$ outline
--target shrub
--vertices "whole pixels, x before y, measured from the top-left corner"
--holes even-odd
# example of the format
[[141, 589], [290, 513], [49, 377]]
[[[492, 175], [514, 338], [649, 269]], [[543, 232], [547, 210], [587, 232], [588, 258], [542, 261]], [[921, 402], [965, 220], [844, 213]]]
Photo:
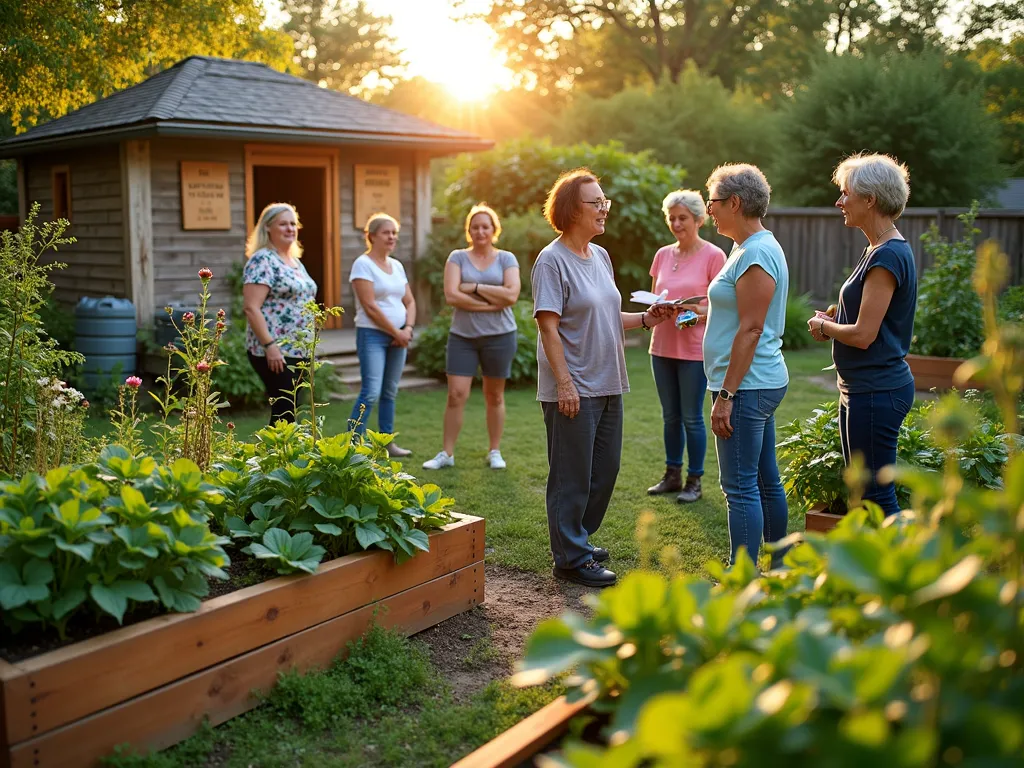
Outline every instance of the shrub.
[[838, 194], [829, 181], [835, 168], [846, 155], [859, 150], [892, 154], [910, 167], [913, 206], [958, 206], [985, 195], [1002, 180], [1004, 173], [998, 162], [998, 119], [986, 112], [981, 92], [973, 78], [963, 77], [962, 65], [937, 55], [914, 56], [899, 54], [884, 58], [847, 56], [824, 57], [815, 71], [782, 110], [780, 117], [782, 135], [786, 137], [784, 151], [769, 154], [776, 160], [769, 176], [776, 189], [778, 202], [797, 206], [831, 206]]
[[[444, 379], [446, 366], [446, 350], [452, 315], [451, 307], [445, 307], [417, 337], [414, 362], [417, 370], [421, 375]], [[537, 360], [536, 356], [538, 332], [533, 315], [533, 302], [528, 299], [522, 299], [513, 306], [513, 312], [516, 319], [518, 334], [518, 342], [516, 354], [513, 360], [510, 383], [514, 385], [527, 384], [536, 381]]]
[[801, 294], [791, 293], [788, 299], [786, 308], [785, 329], [782, 340], [784, 351], [794, 351], [808, 348], [814, 343], [807, 328], [807, 320], [813, 316], [815, 310], [809, 293]]
[[216, 491], [203, 483], [203, 476], [196, 464], [183, 458], [162, 467], [152, 458], [134, 456], [120, 446], [107, 446], [93, 465], [55, 468], [42, 476], [34, 473], [0, 484], [0, 603], [4, 623], [16, 630], [29, 622], [55, 628], [63, 639], [68, 621], [79, 613], [108, 614], [120, 622], [137, 604], [159, 602], [169, 611], [194, 611], [208, 591], [207, 577], [228, 578], [223, 569], [229, 561], [221, 546], [228, 541], [211, 533], [207, 522], [210, 514], [207, 504], [216, 498]]
[[960, 240], [951, 243], [942, 237], [934, 224], [922, 238], [925, 251], [932, 256], [933, 263], [920, 277], [912, 350], [915, 354], [963, 358], [972, 357], [980, 350], [984, 335], [984, 323], [981, 300], [970, 280], [976, 264], [974, 240], [979, 231], [974, 225], [978, 204], [974, 203], [970, 211], [958, 217], [963, 225], [964, 231]]
[[[67, 266], [58, 262], [42, 263], [43, 254], [75, 241], [63, 236], [69, 222], [62, 220], [37, 226], [35, 222], [39, 209], [37, 202], [16, 234], [5, 230], [0, 235], [0, 287], [0, 476], [15, 477], [29, 469], [48, 466], [48, 460], [37, 457], [37, 449], [46, 444], [47, 436], [36, 432], [41, 415], [36, 407], [40, 397], [53, 394], [41, 392], [54, 380], [59, 380], [61, 371], [85, 360], [80, 354], [61, 350], [55, 341], [47, 335], [40, 314], [46, 306], [53, 288], [48, 278], [50, 270]], [[80, 444], [72, 443], [68, 447], [75, 450]]]
[[999, 301], [998, 310], [1000, 320], [1004, 322], [1012, 322], [1024, 324], [1024, 285], [1018, 285], [1008, 288]]
[[[648, 271], [655, 252], [669, 236], [660, 208], [663, 197], [682, 183], [685, 174], [681, 168], [657, 163], [649, 152], [628, 153], [618, 141], [600, 145], [580, 144], [558, 147], [547, 140], [524, 139], [506, 143], [486, 153], [463, 156], [449, 168], [445, 196], [438, 204], [439, 213], [461, 226], [465, 214], [474, 203], [484, 200], [503, 216], [531, 213], [535, 215], [541, 210], [548, 191], [562, 171], [581, 166], [588, 166], [599, 176], [606, 196], [614, 201], [606, 232], [597, 242], [610, 251], [624, 294], [649, 284]], [[465, 242], [460, 233], [456, 244]], [[550, 232], [548, 242], [556, 236]]]

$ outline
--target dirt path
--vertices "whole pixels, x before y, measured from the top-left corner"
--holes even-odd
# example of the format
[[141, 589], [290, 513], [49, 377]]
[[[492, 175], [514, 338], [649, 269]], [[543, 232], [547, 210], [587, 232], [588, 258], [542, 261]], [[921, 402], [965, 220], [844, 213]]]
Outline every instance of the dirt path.
[[457, 698], [469, 697], [495, 679], [506, 677], [511, 673], [515, 662], [522, 657], [527, 639], [540, 621], [557, 616], [568, 610], [590, 613], [581, 597], [597, 590], [535, 574], [495, 565], [485, 567], [486, 599], [484, 604], [418, 634], [415, 638], [428, 646], [433, 663], [449, 682]]

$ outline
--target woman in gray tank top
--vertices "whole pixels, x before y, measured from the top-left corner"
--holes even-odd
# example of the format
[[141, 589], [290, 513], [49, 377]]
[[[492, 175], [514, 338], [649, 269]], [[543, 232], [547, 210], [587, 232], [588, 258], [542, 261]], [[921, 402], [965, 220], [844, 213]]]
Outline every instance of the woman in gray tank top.
[[505, 419], [504, 389], [518, 345], [518, 332], [512, 308], [520, 293], [520, 271], [517, 259], [512, 253], [494, 248], [502, 229], [499, 218], [487, 205], [479, 204], [472, 208], [466, 218], [465, 231], [469, 248], [452, 251], [445, 266], [444, 285], [446, 302], [454, 309], [448, 342], [446, 364], [448, 395], [444, 418], [443, 449], [433, 458], [423, 464], [423, 469], [434, 470], [454, 466], [455, 444], [462, 427], [464, 408], [478, 370], [482, 371], [489, 444], [487, 462], [492, 469], [504, 469], [506, 464], [499, 450]]

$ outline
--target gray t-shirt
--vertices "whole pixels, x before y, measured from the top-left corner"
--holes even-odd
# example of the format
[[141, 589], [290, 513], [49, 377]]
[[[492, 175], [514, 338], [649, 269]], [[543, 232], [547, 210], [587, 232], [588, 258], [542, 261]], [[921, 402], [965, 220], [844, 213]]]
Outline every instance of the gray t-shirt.
[[[516, 321], [511, 307], [507, 307], [499, 311], [489, 312], [472, 312], [454, 308], [450, 332], [461, 337], [474, 338], [508, 333], [517, 330]], [[499, 250], [496, 257], [486, 269], [482, 271], [476, 268], [466, 250], [454, 250], [448, 258], [448, 262], [457, 264], [461, 271], [461, 282], [500, 286], [504, 285], [504, 274], [506, 270], [520, 268], [517, 259], [511, 252]]]
[[[568, 369], [581, 397], [598, 397], [621, 394], [630, 391], [624, 355], [624, 332], [620, 313], [622, 298], [614, 282], [612, 263], [606, 250], [594, 244], [590, 244], [591, 258], [583, 259], [556, 240], [541, 251], [532, 269], [532, 286], [534, 298], [534, 314], [543, 311], [555, 312], [561, 317], [558, 328]], [[538, 400], [542, 402], [558, 402], [556, 380], [544, 351], [542, 340], [538, 337]]]

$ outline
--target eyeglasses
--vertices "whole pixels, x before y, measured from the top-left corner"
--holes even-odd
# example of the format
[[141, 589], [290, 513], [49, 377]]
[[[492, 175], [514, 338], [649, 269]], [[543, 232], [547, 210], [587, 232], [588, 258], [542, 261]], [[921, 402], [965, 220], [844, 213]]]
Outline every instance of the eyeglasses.
[[603, 198], [593, 201], [582, 200], [583, 203], [595, 206], [598, 211], [609, 211], [612, 205], [612, 200], [610, 199]]
[[731, 196], [731, 195], [724, 198], [709, 198], [707, 202], [709, 206], [713, 203], [718, 202], [722, 202], [728, 200]]

